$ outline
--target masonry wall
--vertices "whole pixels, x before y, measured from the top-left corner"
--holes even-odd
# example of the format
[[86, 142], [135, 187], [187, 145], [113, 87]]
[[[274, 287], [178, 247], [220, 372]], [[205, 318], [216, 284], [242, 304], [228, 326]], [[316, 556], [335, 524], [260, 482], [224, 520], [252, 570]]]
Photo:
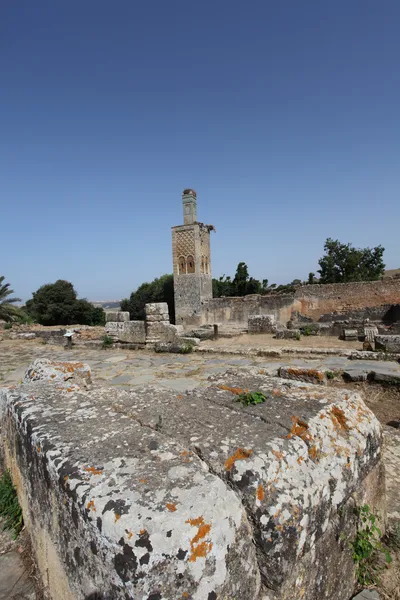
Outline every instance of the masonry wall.
[[381, 320], [391, 311], [391, 306], [400, 304], [400, 279], [393, 278], [370, 282], [349, 283], [324, 285], [318, 284], [302, 286], [293, 294], [260, 296], [254, 295], [244, 297], [214, 298], [202, 304], [202, 324], [221, 323], [247, 325], [248, 316], [259, 314], [273, 314], [278, 322], [285, 324], [291, 317], [292, 311], [297, 311], [318, 321], [322, 316], [331, 313], [335, 313], [339, 316], [357, 312], [359, 318], [365, 317]]
[[298, 289], [295, 294], [295, 303], [299, 308], [296, 309], [301, 313], [309, 316], [317, 320], [323, 315], [331, 312], [344, 313], [382, 306], [382, 315], [386, 306], [400, 304], [400, 279], [394, 278], [392, 279], [386, 279], [370, 282], [363, 282], [340, 284], [312, 285], [304, 286]]

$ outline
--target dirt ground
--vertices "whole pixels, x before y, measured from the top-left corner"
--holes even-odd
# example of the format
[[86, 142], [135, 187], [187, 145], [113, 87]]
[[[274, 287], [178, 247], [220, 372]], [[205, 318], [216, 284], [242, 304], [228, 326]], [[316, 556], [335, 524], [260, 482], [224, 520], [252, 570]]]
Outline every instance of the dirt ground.
[[301, 340], [275, 339], [272, 334], [259, 334], [255, 335], [247, 334], [243, 334], [232, 338], [220, 338], [216, 340], [209, 340], [202, 342], [202, 346], [225, 347], [234, 345], [236, 347], [242, 346], [273, 347], [295, 347], [318, 348], [339, 348], [349, 350], [362, 350], [362, 343], [358, 341], [344, 341], [332, 336], [301, 336]]

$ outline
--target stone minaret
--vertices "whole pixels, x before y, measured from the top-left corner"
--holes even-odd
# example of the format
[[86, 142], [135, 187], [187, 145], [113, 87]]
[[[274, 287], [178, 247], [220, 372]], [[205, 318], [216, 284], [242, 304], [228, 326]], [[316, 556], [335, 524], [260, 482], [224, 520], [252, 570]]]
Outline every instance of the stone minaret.
[[210, 227], [197, 221], [197, 199], [196, 192], [191, 189], [184, 189], [182, 197], [184, 224], [172, 228], [173, 265], [174, 281], [175, 313], [176, 325], [198, 326], [204, 323], [203, 310], [203, 302], [212, 298], [212, 283], [210, 249]]

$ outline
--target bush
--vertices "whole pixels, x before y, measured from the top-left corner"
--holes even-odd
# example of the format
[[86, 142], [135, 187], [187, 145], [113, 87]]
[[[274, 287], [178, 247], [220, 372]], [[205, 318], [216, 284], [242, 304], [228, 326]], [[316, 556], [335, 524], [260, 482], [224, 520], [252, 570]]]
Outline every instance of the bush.
[[18, 500], [15, 488], [13, 485], [10, 474], [7, 470], [0, 478], [0, 517], [4, 518], [3, 530], [10, 530], [14, 539], [17, 537], [23, 526], [23, 521], [22, 512]]
[[145, 303], [151, 303], [166, 302], [168, 305], [170, 320], [173, 324], [175, 315], [174, 298], [174, 290], [173, 275], [168, 274], [155, 279], [150, 283], [144, 283], [139, 286], [135, 292], [132, 292], [129, 299], [123, 299], [121, 302], [121, 311], [129, 311], [131, 320], [145, 320]]
[[102, 347], [105, 349], [111, 347], [113, 344], [114, 343], [112, 338], [110, 336], [106, 335], [105, 334], [102, 338]]
[[91, 325], [104, 325], [105, 321], [105, 314], [102, 308], [96, 307], [85, 299], [78, 299], [77, 294], [73, 286], [70, 282], [63, 280], [58, 280], [54, 283], [41, 286], [37, 291], [33, 293], [33, 298], [26, 303], [25, 310], [32, 319], [43, 325], [70, 325], [74, 324]]
[[4, 329], [8, 330], [11, 329], [12, 329], [12, 324], [10, 323], [5, 323], [4, 325]]

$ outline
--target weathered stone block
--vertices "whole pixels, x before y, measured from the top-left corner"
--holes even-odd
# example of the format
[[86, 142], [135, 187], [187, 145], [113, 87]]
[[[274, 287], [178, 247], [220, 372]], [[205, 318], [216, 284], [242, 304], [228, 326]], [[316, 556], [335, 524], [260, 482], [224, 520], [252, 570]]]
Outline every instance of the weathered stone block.
[[375, 338], [375, 348], [382, 350], [386, 352], [396, 353], [400, 353], [400, 335], [377, 335]]
[[282, 366], [279, 370], [279, 376], [285, 379], [290, 379], [298, 381], [302, 381], [315, 384], [326, 384], [327, 380], [324, 372], [322, 371], [308, 368], [304, 368], [292, 366]]
[[121, 336], [123, 330], [124, 324], [123, 322], [117, 322], [111, 321], [113, 322], [106, 322], [105, 329], [104, 327], [105, 334], [111, 337], [114, 341], [118, 341], [119, 339], [120, 334]]
[[139, 344], [145, 344], [146, 340], [146, 326], [144, 321], [128, 321], [126, 322], [108, 322], [105, 326], [105, 333], [111, 337], [114, 341]]
[[173, 353], [184, 354], [191, 353], [195, 345], [194, 338], [188, 338], [185, 340], [180, 339], [173, 342], [157, 342], [154, 346], [154, 351], [161, 353]]
[[375, 326], [366, 326], [364, 329], [365, 342], [371, 342], [369, 343], [373, 344], [375, 340], [375, 338], [379, 333], [378, 328]]
[[119, 333], [119, 342], [126, 342], [138, 344], [145, 344], [146, 340], [146, 329], [144, 321], [129, 321], [122, 324], [123, 326]]
[[177, 326], [172, 325], [168, 322], [146, 322], [146, 343], [167, 342], [171, 342], [176, 340], [178, 336]]
[[[354, 539], [356, 528], [354, 505], [367, 504], [378, 517], [384, 509], [384, 478], [381, 460], [381, 427], [358, 393], [267, 377], [253, 368], [236, 370], [211, 379], [211, 387], [186, 392], [183, 398], [171, 390], [149, 387], [127, 391], [113, 387], [72, 392], [53, 384], [40, 382], [0, 391], [1, 428], [6, 464], [14, 476], [28, 531], [37, 542], [33, 547], [39, 568], [45, 576], [50, 597], [74, 600], [102, 595], [106, 598], [161, 598], [171, 600], [188, 595], [197, 600], [221, 598], [255, 600], [269, 597], [275, 600], [333, 600], [347, 600], [352, 595], [355, 569], [350, 546], [341, 539]], [[237, 389], [258, 390], [266, 396], [265, 403], [246, 407], [237, 402]]]
[[169, 322], [169, 313], [159, 312], [161, 313], [154, 314], [150, 314], [146, 315], [146, 321], [149, 322], [154, 322], [165, 321]]
[[44, 358], [42, 359], [36, 359], [28, 368], [24, 376], [24, 383], [28, 383], [40, 381], [48, 381], [60, 386], [64, 386], [70, 388], [72, 383], [78, 385], [88, 385], [92, 383], [90, 366], [81, 362], [64, 362], [54, 361]]
[[357, 341], [358, 339], [358, 331], [357, 329], [353, 329], [343, 328], [343, 331], [342, 336], [344, 340], [349, 341]]
[[126, 311], [106, 311], [105, 316], [106, 314], [106, 323], [111, 322], [124, 322], [129, 321], [130, 317], [130, 313]]
[[160, 303], [147, 303], [145, 306], [145, 310], [146, 318], [150, 315], [167, 314], [169, 313], [168, 309], [168, 305], [165, 301]]
[[275, 319], [274, 315], [252, 315], [248, 317], [248, 332], [252, 334], [259, 333], [274, 333]]
[[300, 330], [298, 329], [277, 329], [275, 335], [276, 339], [300, 339]]

